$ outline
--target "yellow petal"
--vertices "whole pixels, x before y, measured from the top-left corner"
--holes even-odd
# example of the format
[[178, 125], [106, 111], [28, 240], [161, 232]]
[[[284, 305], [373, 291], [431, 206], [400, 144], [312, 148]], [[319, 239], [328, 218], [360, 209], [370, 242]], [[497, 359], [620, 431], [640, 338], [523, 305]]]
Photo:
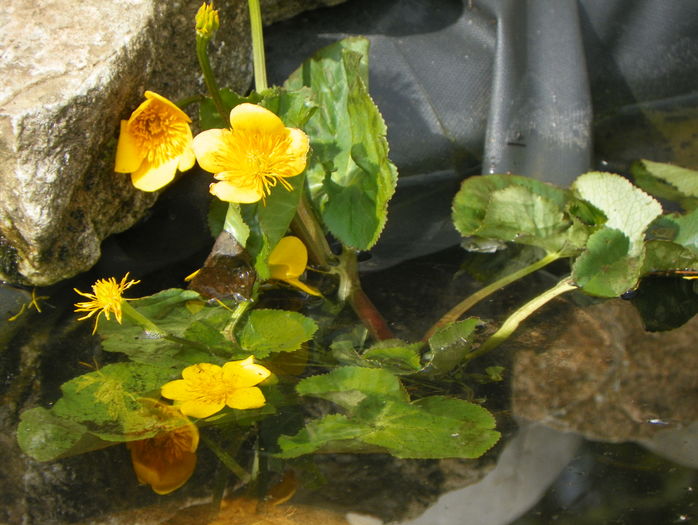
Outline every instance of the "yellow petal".
[[254, 131], [265, 133], [278, 133], [283, 131], [285, 127], [281, 119], [271, 111], [261, 106], [248, 103], [244, 103], [234, 107], [230, 114], [230, 123], [234, 129]]
[[288, 159], [287, 162], [287, 170], [289, 170], [289, 176], [296, 175], [302, 173], [306, 166], [307, 162], [307, 156], [309, 149], [309, 138], [302, 130], [295, 128], [288, 128], [290, 143], [287, 152]]
[[226, 381], [232, 385], [237, 389], [251, 387], [260, 383], [270, 375], [270, 371], [266, 368], [253, 362], [253, 358], [250, 357], [244, 360], [227, 362], [223, 366], [223, 375]]
[[287, 279], [280, 279], [283, 281], [311, 295], [317, 296], [321, 297], [322, 295], [318, 290], [314, 288], [307, 285], [296, 278], [289, 278]]
[[214, 402], [209, 400], [203, 401], [196, 399], [190, 399], [178, 405], [178, 407], [183, 414], [189, 416], [199, 418], [206, 418], [220, 411], [225, 405], [224, 401]]
[[178, 169], [183, 172], [188, 170], [192, 168], [196, 160], [194, 152], [192, 148], [188, 146], [179, 158], [178, 165]]
[[264, 396], [260, 389], [256, 387], [238, 389], [228, 396], [226, 404], [231, 408], [241, 410], [258, 408], [263, 407], [266, 401]]
[[182, 376], [184, 380], [194, 380], [202, 376], [220, 376], [221, 372], [221, 367], [217, 365], [209, 363], [199, 363], [199, 364], [188, 366], [182, 372]]
[[139, 168], [145, 157], [145, 151], [141, 151], [135, 138], [129, 130], [128, 121], [121, 120], [119, 137], [116, 150], [115, 171], [118, 173], [131, 173], [135, 171]]
[[169, 100], [162, 96], [154, 92], [150, 91], [145, 91], [144, 95], [147, 100], [153, 100], [165, 105], [170, 110], [179, 118], [188, 123], [192, 121], [187, 114], [183, 111], [175, 104]]
[[161, 387], [161, 395], [167, 399], [176, 400], [184, 400], [190, 398], [190, 393], [187, 387], [187, 382], [182, 379], [169, 382], [165, 384]]
[[262, 189], [258, 187], [239, 187], [227, 181], [222, 181], [220, 182], [211, 184], [209, 189], [210, 193], [214, 195], [223, 201], [237, 203], [252, 203], [257, 202], [262, 199], [263, 195]]
[[232, 133], [226, 129], [209, 129], [198, 134], [193, 140], [192, 146], [197, 160], [202, 169], [213, 173], [217, 173], [228, 170], [236, 163], [236, 159], [232, 152], [229, 144], [232, 140]]
[[272, 277], [276, 279], [283, 279], [300, 276], [306, 269], [308, 258], [307, 248], [301, 240], [294, 236], [286, 236], [279, 241], [272, 251], [268, 259], [269, 266], [276, 266], [279, 274], [275, 275], [273, 267], [269, 269], [272, 271]]
[[179, 161], [178, 156], [165, 162], [158, 166], [152, 166], [147, 161], [143, 161], [138, 169], [131, 174], [132, 182], [133, 186], [142, 191], [150, 192], [158, 190], [170, 183], [174, 179]]

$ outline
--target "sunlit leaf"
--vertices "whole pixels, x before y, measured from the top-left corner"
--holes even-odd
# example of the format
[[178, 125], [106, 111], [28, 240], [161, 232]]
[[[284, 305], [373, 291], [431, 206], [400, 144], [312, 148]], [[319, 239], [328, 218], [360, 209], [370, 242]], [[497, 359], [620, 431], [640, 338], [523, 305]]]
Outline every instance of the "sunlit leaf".
[[586, 240], [587, 232], [582, 223], [569, 217], [566, 211], [571, 199], [570, 192], [530, 178], [510, 175], [488, 175], [468, 178], [464, 181], [453, 202], [453, 218], [455, 226], [464, 237], [474, 237], [480, 239], [495, 239], [501, 241], [511, 241], [521, 244], [539, 247], [550, 253], [558, 252], [565, 256], [578, 253]]
[[311, 88], [319, 107], [304, 127], [311, 138], [312, 155], [307, 174], [311, 197], [329, 230], [345, 245], [359, 249], [368, 249], [376, 242], [385, 224], [388, 202], [394, 192], [397, 176], [396, 167], [389, 161], [385, 124], [367, 89], [368, 40], [362, 38], [348, 38], [322, 49], [291, 75], [284, 85], [289, 89], [299, 89], [306, 85]]
[[581, 198], [585, 200], [604, 213], [607, 219], [604, 227], [622, 232], [629, 240], [628, 255], [635, 257], [641, 253], [645, 232], [650, 224], [662, 213], [662, 207], [656, 200], [619, 175], [601, 172], [588, 172], [577, 178], [573, 184], [573, 188]]

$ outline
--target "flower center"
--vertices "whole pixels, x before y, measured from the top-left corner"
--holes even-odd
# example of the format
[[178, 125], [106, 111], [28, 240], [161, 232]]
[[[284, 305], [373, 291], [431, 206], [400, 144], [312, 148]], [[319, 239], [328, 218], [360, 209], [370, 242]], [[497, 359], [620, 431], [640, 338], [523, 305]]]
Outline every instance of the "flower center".
[[247, 131], [239, 131], [233, 130], [233, 139], [230, 144], [235, 156], [238, 161], [231, 171], [235, 172], [244, 178], [248, 179], [250, 184], [261, 186], [262, 193], [267, 196], [278, 181], [288, 190], [292, 190], [292, 186], [282, 178], [291, 175], [287, 169], [290, 141], [288, 135], [284, 133], [263, 133]]
[[184, 151], [186, 144], [186, 133], [187, 125], [183, 122], [165, 106], [161, 104], [153, 103], [142, 111], [131, 124], [131, 131], [138, 142], [140, 148], [145, 151], [147, 161], [156, 166], [161, 164], [168, 160], [178, 156]]

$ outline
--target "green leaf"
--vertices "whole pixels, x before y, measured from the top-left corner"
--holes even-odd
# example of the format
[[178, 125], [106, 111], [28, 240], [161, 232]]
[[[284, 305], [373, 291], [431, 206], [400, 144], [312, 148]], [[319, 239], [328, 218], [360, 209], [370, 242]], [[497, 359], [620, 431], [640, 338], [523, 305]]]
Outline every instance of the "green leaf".
[[152, 414], [144, 410], [141, 398], [159, 396], [159, 389], [163, 384], [176, 377], [181, 370], [177, 368], [170, 369], [128, 362], [108, 365], [100, 369], [73, 379], [63, 384], [61, 388], [63, 395], [52, 408], [53, 415], [68, 421], [81, 424], [94, 435], [104, 440], [120, 441], [151, 437], [161, 430], [161, 422], [155, 419]]
[[398, 171], [389, 160], [385, 124], [367, 89], [368, 40], [361, 38], [348, 38], [322, 49], [290, 76], [284, 85], [290, 89], [311, 88], [319, 107], [304, 127], [311, 138], [312, 155], [307, 170], [308, 183], [312, 200], [330, 231], [346, 246], [366, 250], [375, 244], [385, 224], [388, 202], [394, 192]]
[[293, 458], [320, 451], [337, 452], [361, 451], [364, 447], [362, 443], [357, 441], [359, 437], [370, 430], [343, 415], [337, 414], [332, 414], [310, 422], [294, 436], [283, 435], [279, 437], [278, 442], [282, 452], [277, 456], [285, 458]]
[[655, 272], [666, 272], [686, 270], [698, 270], [698, 250], [690, 247], [683, 246], [674, 242], [657, 240], [646, 242], [645, 251], [645, 256], [642, 268], [642, 275]]
[[[199, 294], [193, 291], [176, 289], [169, 289], [150, 296], [130, 301], [130, 305], [168, 333], [184, 340], [180, 342], [174, 341], [145, 332], [141, 326], [124, 315], [121, 325], [114, 320], [100, 322], [98, 331], [103, 338], [103, 347], [105, 351], [125, 353], [133, 361], [163, 367], [181, 367], [200, 362], [215, 360], [206, 345], [212, 343], [214, 348], [221, 348], [221, 340], [211, 335], [210, 330], [202, 330], [201, 327], [190, 330], [192, 326], [198, 323], [206, 323], [210, 326], [215, 318], [215, 329], [221, 331], [231, 314], [221, 306], [205, 305], [195, 313], [189, 307], [189, 301], [202, 304]], [[232, 352], [232, 345], [227, 343], [228, 350]]]
[[327, 374], [308, 377], [299, 382], [296, 389], [299, 394], [319, 397], [331, 401], [348, 410], [352, 410], [362, 401], [368, 397], [376, 397], [383, 400], [391, 399], [400, 400], [408, 400], [407, 395], [404, 391], [400, 382], [396, 376], [385, 370], [350, 366], [338, 368]]
[[676, 243], [686, 247], [698, 250], [698, 208], [684, 215], [669, 215], [668, 218], [679, 228], [673, 240]]
[[619, 175], [601, 172], [588, 172], [577, 178], [573, 184], [573, 188], [581, 198], [585, 200], [604, 213], [607, 219], [604, 227], [622, 232], [629, 240], [629, 255], [636, 257], [641, 253], [645, 232], [648, 227], [662, 212], [662, 207], [657, 201]]
[[424, 345], [421, 343], [414, 343], [410, 344], [398, 339], [392, 339], [378, 342], [366, 350], [361, 356], [370, 366], [384, 369], [396, 375], [409, 374], [414, 373], [422, 369], [420, 349]]
[[239, 332], [238, 339], [242, 348], [257, 358], [263, 358], [274, 352], [291, 352], [299, 349], [302, 344], [310, 340], [317, 329], [317, 324], [311, 319], [299, 313], [290, 311], [267, 309], [259, 309], [251, 312]]
[[274, 87], [269, 90], [264, 92], [263, 97], [259, 104], [279, 116], [287, 127], [299, 128], [303, 128], [316, 110], [317, 105], [314, 99], [313, 91], [307, 87], [301, 87], [292, 91], [281, 87]]
[[[206, 97], [199, 105], [199, 125], [202, 131], [215, 128], [218, 129], [230, 127], [229, 115], [220, 116], [211, 98]], [[230, 112], [236, 105], [246, 102], [258, 104], [262, 97], [258, 94], [254, 92], [246, 97], [238, 95], [228, 88], [222, 88], [219, 92], [225, 105]]]
[[374, 452], [382, 450], [400, 458], [434, 459], [455, 457], [464, 458], [478, 458], [498, 441], [500, 434], [494, 430], [495, 420], [489, 412], [480, 406], [461, 400], [436, 396], [409, 403], [403, 400], [370, 398], [360, 404], [356, 417], [332, 415], [310, 422], [294, 436], [281, 436], [278, 441], [282, 451], [279, 456], [289, 458], [319, 451], [328, 452]]
[[498, 441], [500, 434], [493, 429], [495, 425], [494, 417], [481, 406], [461, 400], [439, 396], [435, 396], [422, 399], [410, 404], [392, 401], [384, 403], [366, 403], [358, 416], [365, 421], [369, 421], [373, 431], [360, 438], [363, 442], [384, 448], [392, 455], [403, 459], [473, 458], [481, 456]]
[[632, 164], [631, 170], [635, 183], [649, 193], [658, 197], [678, 202], [687, 210], [694, 210], [698, 208], [698, 171], [691, 170], [669, 164], [653, 162], [645, 159]]
[[463, 362], [467, 354], [471, 351], [474, 340], [474, 332], [483, 322], [478, 318], [472, 317], [464, 320], [455, 322], [437, 331], [428, 341], [431, 350], [431, 354], [425, 372], [430, 375], [442, 375], [447, 373]]
[[305, 175], [301, 174], [287, 180], [293, 185], [293, 191], [288, 191], [279, 184], [272, 188], [270, 195], [263, 201], [252, 204], [244, 204], [240, 206], [243, 219], [250, 229], [250, 233], [246, 248], [248, 252], [255, 262], [255, 269], [260, 279], [265, 280], [270, 277], [267, 261], [272, 250], [281, 238], [285, 235], [294, 216], [303, 190]]
[[642, 252], [636, 256], [630, 256], [630, 242], [627, 236], [620, 230], [608, 228], [603, 228], [590, 236], [587, 245], [586, 251], [579, 256], [574, 263], [572, 275], [577, 285], [589, 294], [604, 297], [616, 297], [635, 287], [641, 274]]
[[55, 416], [51, 411], [41, 407], [37, 407], [23, 412], [17, 430], [17, 439], [20, 447], [24, 453], [39, 461], [50, 461], [60, 458], [83, 453], [102, 448], [111, 444], [97, 438], [89, 433], [84, 425]]
[[242, 247], [245, 247], [250, 234], [250, 228], [243, 220], [239, 204], [235, 203], [229, 203], [227, 209], [223, 225], [223, 230], [229, 232]]
[[542, 248], [548, 253], [560, 252], [564, 255], [578, 253], [583, 246], [587, 235], [586, 229], [581, 222], [573, 220], [565, 213], [572, 197], [569, 192], [545, 183], [525, 177], [509, 175], [488, 175], [468, 178], [464, 181], [455, 197], [453, 204], [453, 218], [456, 228], [463, 236], [514, 242]]

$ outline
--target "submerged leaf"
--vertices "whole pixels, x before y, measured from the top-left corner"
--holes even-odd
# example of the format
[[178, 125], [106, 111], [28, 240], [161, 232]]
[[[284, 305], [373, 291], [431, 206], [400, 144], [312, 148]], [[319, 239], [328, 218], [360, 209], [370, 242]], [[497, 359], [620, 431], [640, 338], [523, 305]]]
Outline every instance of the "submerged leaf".
[[698, 171], [688, 169], [668, 164], [654, 162], [642, 159], [631, 166], [631, 171], [636, 184], [652, 195], [681, 203], [684, 209], [691, 210], [698, 208]]
[[290, 311], [269, 309], [259, 309], [251, 312], [249, 316], [239, 332], [238, 338], [241, 346], [244, 350], [258, 358], [263, 358], [274, 352], [290, 352], [300, 349], [302, 344], [310, 340], [317, 329], [317, 324], [311, 319], [299, 313]]

